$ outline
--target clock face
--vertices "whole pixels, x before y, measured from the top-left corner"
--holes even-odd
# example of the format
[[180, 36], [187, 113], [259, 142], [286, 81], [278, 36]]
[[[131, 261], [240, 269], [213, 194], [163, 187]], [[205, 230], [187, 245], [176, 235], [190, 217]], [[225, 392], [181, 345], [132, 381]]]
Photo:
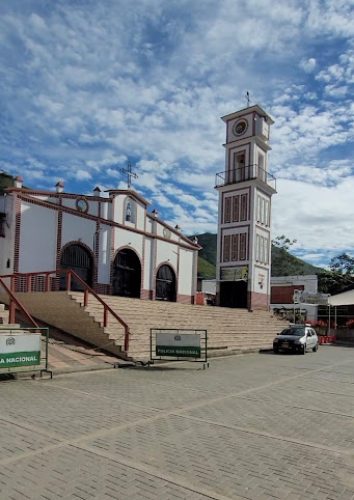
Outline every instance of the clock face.
[[88, 203], [85, 198], [80, 198], [76, 200], [76, 206], [78, 210], [79, 211], [85, 213], [87, 212], [89, 207], [88, 208]]
[[245, 119], [241, 119], [237, 121], [236, 121], [233, 127], [233, 131], [234, 135], [239, 136], [243, 135], [246, 131], [248, 127], [248, 123]]

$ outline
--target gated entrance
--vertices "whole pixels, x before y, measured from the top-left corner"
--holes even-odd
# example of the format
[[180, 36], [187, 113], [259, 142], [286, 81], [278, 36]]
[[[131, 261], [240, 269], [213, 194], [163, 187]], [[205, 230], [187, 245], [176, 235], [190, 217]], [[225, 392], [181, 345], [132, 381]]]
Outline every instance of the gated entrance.
[[247, 282], [241, 280], [236, 281], [224, 281], [220, 283], [220, 306], [226, 307], [239, 308], [247, 308]]
[[129, 249], [122, 249], [117, 255], [114, 261], [113, 266], [112, 289], [112, 294], [115, 295], [136, 298], [140, 298], [141, 278], [141, 265], [138, 257], [135, 252]]
[[166, 265], [162, 265], [159, 269], [157, 274], [156, 281], [156, 300], [163, 300], [172, 302], [176, 302], [176, 281], [175, 274], [173, 270], [170, 266]]
[[[67, 246], [62, 253], [60, 261], [60, 267], [63, 269], [72, 269], [77, 274], [90, 286], [92, 286], [93, 274], [93, 259], [89, 251], [83, 246], [79, 244], [74, 243]], [[81, 291], [83, 290], [81, 283], [72, 282], [72, 290]], [[61, 289], [65, 289], [64, 281], [61, 285]], [[65, 280], [65, 276], [63, 279]]]

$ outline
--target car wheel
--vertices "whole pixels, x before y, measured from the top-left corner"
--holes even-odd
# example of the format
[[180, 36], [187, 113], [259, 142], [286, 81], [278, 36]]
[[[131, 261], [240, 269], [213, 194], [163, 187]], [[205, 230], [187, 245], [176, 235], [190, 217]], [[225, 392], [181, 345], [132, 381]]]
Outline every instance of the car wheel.
[[312, 351], [313, 349], [313, 352], [317, 352], [318, 350], [318, 344], [317, 344], [313, 347]]
[[278, 347], [274, 347], [273, 350], [274, 354], [278, 354], [279, 352], [279, 348]]
[[300, 353], [303, 355], [305, 355], [306, 351], [306, 344], [304, 344], [301, 349]]

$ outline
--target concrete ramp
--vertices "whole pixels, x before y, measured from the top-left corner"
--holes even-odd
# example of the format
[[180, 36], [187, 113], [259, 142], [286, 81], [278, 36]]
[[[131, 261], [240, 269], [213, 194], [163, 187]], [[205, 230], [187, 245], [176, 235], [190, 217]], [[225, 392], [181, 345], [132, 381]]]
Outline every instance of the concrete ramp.
[[111, 325], [107, 328], [103, 327], [100, 321], [102, 317], [94, 316], [87, 310], [67, 292], [35, 292], [17, 293], [16, 295], [29, 311], [34, 318], [53, 326], [103, 350], [119, 356], [124, 356], [122, 349], [124, 342], [124, 328], [115, 321], [112, 321]]

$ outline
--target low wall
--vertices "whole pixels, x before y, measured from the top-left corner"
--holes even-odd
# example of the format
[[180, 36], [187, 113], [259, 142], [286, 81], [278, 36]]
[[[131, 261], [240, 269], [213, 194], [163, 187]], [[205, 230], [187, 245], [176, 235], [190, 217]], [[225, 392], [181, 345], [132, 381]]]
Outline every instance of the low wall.
[[354, 330], [352, 329], [337, 329], [336, 334], [336, 338], [340, 343], [340, 341], [354, 344]]

